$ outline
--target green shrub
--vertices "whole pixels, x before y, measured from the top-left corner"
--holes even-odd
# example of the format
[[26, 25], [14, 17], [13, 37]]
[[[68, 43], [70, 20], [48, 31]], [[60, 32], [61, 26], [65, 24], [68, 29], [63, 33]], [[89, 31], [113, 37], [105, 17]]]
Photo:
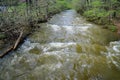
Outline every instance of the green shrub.
[[87, 18], [88, 21], [92, 21], [98, 24], [102, 24], [103, 25], [109, 23], [108, 16], [109, 18], [109, 13], [104, 10], [101, 9], [101, 10], [97, 8], [96, 8], [89, 10], [85, 11], [83, 15]]
[[108, 27], [111, 31], [116, 32], [117, 31], [117, 27], [115, 25], [111, 25]]

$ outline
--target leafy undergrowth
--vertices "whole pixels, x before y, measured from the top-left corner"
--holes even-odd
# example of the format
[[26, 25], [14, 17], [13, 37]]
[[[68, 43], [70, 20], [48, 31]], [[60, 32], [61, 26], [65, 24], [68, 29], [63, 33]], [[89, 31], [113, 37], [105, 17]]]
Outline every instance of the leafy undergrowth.
[[[81, 15], [85, 16], [87, 20], [93, 22], [97, 24], [99, 24], [103, 26], [108, 27], [106, 28], [114, 32], [117, 31], [118, 28], [113, 22], [114, 19], [120, 20], [116, 18], [120, 17], [120, 8], [119, 4], [120, 6], [120, 1], [118, 0], [107, 0], [109, 1], [103, 0], [89, 0], [91, 1], [87, 0], [72, 0], [75, 1], [74, 4], [75, 9], [80, 13], [81, 13]], [[119, 31], [120, 29], [118, 31]]]

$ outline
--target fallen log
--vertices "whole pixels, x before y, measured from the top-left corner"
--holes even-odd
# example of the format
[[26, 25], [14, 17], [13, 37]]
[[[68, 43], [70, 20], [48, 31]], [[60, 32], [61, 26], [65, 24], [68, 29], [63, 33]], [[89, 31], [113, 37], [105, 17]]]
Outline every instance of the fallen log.
[[13, 50], [15, 50], [20, 42], [21, 39], [23, 34], [23, 32], [22, 30], [18, 38], [15, 43], [14, 48], [13, 46]]
[[12, 46], [9, 48], [4, 52], [0, 55], [0, 58], [2, 58], [6, 55], [11, 51], [16, 49], [20, 42], [23, 35], [23, 31], [22, 30], [19, 36], [14, 45], [15, 46]]
[[2, 58], [6, 55], [8, 55], [6, 54], [13, 50], [13, 46], [12, 46], [5, 51], [5, 52], [0, 55], [0, 58]]

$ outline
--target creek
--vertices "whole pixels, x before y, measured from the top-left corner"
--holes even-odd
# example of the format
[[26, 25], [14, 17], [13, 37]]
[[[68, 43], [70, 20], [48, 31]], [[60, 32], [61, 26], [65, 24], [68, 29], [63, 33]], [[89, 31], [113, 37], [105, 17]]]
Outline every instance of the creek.
[[28, 37], [24, 42], [17, 50], [10, 53], [2, 59], [0, 59], [0, 80], [120, 80], [120, 41], [118, 41], [120, 38], [117, 34], [110, 31], [106, 29], [101, 28], [101, 26], [88, 22], [81, 16], [78, 14], [73, 10], [67, 10], [59, 14], [57, 14], [51, 18], [51, 20], [46, 23], [41, 24], [41, 28]]

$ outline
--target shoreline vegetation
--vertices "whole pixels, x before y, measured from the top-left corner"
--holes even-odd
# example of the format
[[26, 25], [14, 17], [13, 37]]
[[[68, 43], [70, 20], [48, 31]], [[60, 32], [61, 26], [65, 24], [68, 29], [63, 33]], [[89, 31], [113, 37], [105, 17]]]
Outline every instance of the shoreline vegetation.
[[72, 2], [74, 7], [77, 11], [79, 13], [86, 18], [86, 20], [90, 21], [91, 22], [95, 22], [93, 23], [98, 24], [104, 26], [103, 28], [109, 29], [110, 30], [114, 32], [118, 32], [116, 33], [120, 34], [120, 20], [119, 22], [120, 18], [120, 1], [118, 0], [73, 0], [73, 2]]
[[68, 9], [68, 8], [66, 0], [14, 0], [10, 1], [6, 0], [4, 0], [0, 2], [0, 34], [0, 58], [4, 57], [4, 55], [5, 55], [9, 52], [16, 49], [19, 44], [22, 43], [25, 38], [30, 34], [36, 30], [40, 28], [40, 24], [43, 23], [47, 22], [53, 15], [58, 13], [64, 10]]
[[13, 1], [5, 0], [1, 0], [0, 3], [0, 58], [1, 58], [9, 52], [16, 49], [20, 43], [22, 43], [25, 38], [30, 34], [36, 30], [40, 28], [40, 24], [43, 23], [47, 22], [53, 15], [61, 12], [62, 11], [69, 9], [74, 9], [83, 16], [89, 21], [104, 26], [103, 28], [105, 28], [117, 33], [120, 34], [120, 20], [119, 22], [120, 16], [120, 1], [118, 0], [11, 0]]

